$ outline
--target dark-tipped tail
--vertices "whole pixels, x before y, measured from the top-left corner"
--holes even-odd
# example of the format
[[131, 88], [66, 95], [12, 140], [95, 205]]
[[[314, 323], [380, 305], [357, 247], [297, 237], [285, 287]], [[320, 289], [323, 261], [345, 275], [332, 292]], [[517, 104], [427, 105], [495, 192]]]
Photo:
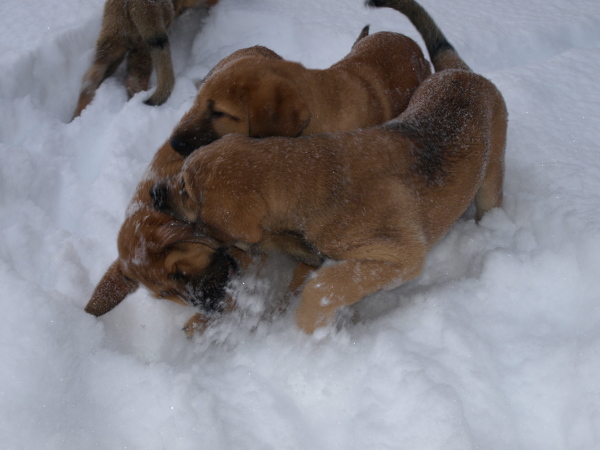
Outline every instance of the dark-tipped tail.
[[429, 52], [430, 58], [436, 72], [448, 69], [455, 69], [470, 70], [467, 64], [463, 61], [424, 8], [414, 0], [366, 0], [366, 5], [373, 7], [388, 7], [397, 10], [406, 16], [410, 20], [421, 35]]

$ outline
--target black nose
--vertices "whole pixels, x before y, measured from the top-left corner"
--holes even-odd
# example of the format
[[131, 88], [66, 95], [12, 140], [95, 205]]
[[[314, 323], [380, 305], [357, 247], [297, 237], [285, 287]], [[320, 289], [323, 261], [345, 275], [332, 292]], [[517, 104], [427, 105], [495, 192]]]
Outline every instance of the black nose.
[[164, 211], [167, 207], [167, 187], [165, 183], [156, 183], [150, 190], [150, 195], [154, 209], [158, 211]]
[[171, 147], [179, 154], [185, 157], [189, 156], [196, 147], [195, 143], [190, 141], [191, 140], [184, 137], [179, 137], [175, 135], [171, 138], [170, 143]]
[[222, 313], [226, 307], [227, 291], [227, 287], [232, 278], [238, 274], [238, 266], [235, 260], [229, 254], [225, 248], [221, 247], [216, 251], [210, 264], [202, 274], [197, 274], [192, 277], [191, 283], [187, 287], [189, 295], [188, 300], [191, 304], [199, 309], [206, 314]]

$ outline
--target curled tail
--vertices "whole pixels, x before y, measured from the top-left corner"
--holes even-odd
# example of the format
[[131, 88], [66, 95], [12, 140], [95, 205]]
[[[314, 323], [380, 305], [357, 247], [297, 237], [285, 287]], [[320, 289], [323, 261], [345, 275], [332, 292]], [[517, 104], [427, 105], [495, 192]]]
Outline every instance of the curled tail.
[[462, 60], [454, 48], [445, 37], [432, 18], [422, 6], [413, 0], [366, 0], [366, 5], [373, 7], [388, 7], [397, 10], [406, 16], [410, 20], [421, 35], [427, 48], [432, 63], [436, 72], [448, 69], [458, 69], [471, 71], [467, 64]]

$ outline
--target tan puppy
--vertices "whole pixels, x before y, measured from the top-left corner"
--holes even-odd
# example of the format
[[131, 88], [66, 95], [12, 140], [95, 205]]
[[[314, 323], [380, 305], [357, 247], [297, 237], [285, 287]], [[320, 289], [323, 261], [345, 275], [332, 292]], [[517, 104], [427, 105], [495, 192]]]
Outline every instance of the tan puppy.
[[501, 206], [507, 119], [507, 111], [501, 94], [490, 81], [472, 72], [460, 58], [427, 13], [413, 0], [386, 2], [407, 15], [424, 37], [437, 72], [417, 88], [406, 110], [399, 117], [382, 125], [356, 131], [303, 137], [254, 139], [234, 134], [224, 137], [190, 156], [185, 163], [181, 174], [153, 188], [154, 206], [188, 223], [202, 223], [228, 237], [228, 241], [259, 245], [273, 234], [293, 232], [301, 236], [314, 251], [330, 260], [314, 273], [303, 288], [296, 316], [299, 327], [309, 333], [329, 322], [340, 307], [356, 303], [368, 294], [409, 281], [421, 273], [427, 253], [475, 200], [477, 219], [492, 208]]
[[276, 54], [266, 50], [264, 55], [239, 57], [235, 54], [220, 63], [206, 78], [192, 107], [172, 134], [170, 146], [186, 157], [195, 149], [230, 133], [237, 133], [253, 137], [306, 135], [335, 131], [344, 131], [379, 124], [396, 116], [405, 109], [412, 92], [432, 72], [417, 43], [407, 37], [398, 33], [382, 32], [369, 36], [365, 27], [348, 56], [326, 70], [310, 70], [298, 63], [284, 60]]
[[143, 90], [147, 90], [153, 66], [156, 70], [157, 80], [157, 87], [154, 93], [145, 103], [149, 105], [160, 105], [168, 99], [175, 82], [167, 33], [174, 20], [184, 9], [214, 5], [219, 0], [106, 0], [102, 28], [96, 44], [94, 61], [83, 77], [83, 86], [73, 118], [78, 117], [82, 111], [93, 99], [95, 92], [102, 82], [114, 72], [127, 55], [127, 76], [125, 84], [129, 98]]
[[[204, 325], [212, 313], [221, 312], [231, 307], [231, 303], [225, 291], [225, 287], [230, 278], [238, 269], [238, 263], [225, 248], [221, 248], [215, 240], [204, 235], [195, 227], [174, 220], [170, 217], [155, 211], [152, 207], [149, 192], [156, 180], [177, 173], [182, 166], [183, 158], [174, 152], [166, 142], [157, 152], [145, 176], [138, 186], [127, 212], [127, 216], [119, 232], [118, 241], [119, 256], [111, 265], [97, 286], [85, 309], [88, 313], [98, 316], [105, 314], [116, 306], [130, 293], [136, 290], [140, 284], [145, 285], [156, 297], [195, 307], [201, 311], [189, 320], [184, 329], [190, 336], [196, 327]], [[239, 252], [238, 258], [247, 258], [243, 252]]]

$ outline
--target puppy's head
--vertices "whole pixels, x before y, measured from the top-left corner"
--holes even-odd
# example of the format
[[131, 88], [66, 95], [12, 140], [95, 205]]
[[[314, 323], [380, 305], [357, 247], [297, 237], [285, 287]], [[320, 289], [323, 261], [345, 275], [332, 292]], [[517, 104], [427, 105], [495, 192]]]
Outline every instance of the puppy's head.
[[226, 293], [226, 285], [237, 270], [237, 263], [217, 241], [199, 233], [195, 227], [187, 223], [179, 222], [168, 216], [147, 208], [141, 208], [126, 219], [119, 233], [118, 242], [119, 257], [110, 267], [96, 288], [86, 308], [87, 312], [97, 316], [104, 314], [114, 308], [130, 293], [136, 290], [141, 283], [156, 297], [195, 307], [206, 313], [222, 312], [231, 300]]
[[277, 67], [282, 61], [272, 58], [243, 57], [235, 60], [210, 75], [201, 86], [194, 104], [174, 131], [170, 139], [171, 147], [184, 156], [188, 156], [194, 149], [208, 144], [227, 134], [236, 133], [252, 137], [283, 136], [298, 136], [310, 121], [310, 112], [299, 88], [287, 77], [278, 72]]
[[263, 237], [262, 224], [268, 213], [266, 199], [261, 193], [262, 168], [256, 163], [252, 162], [249, 138], [237, 135], [230, 135], [191, 155], [185, 163], [181, 173], [155, 184], [151, 189], [152, 204], [156, 210], [169, 215], [180, 221], [192, 223], [202, 227], [210, 235], [222, 242], [228, 244], [242, 243], [257, 244]]
[[202, 194], [196, 196], [197, 190], [187, 188], [184, 175], [180, 174], [168, 178], [153, 185], [150, 191], [150, 195], [153, 207], [156, 211], [166, 214], [182, 222], [186, 222], [192, 224], [196, 224], [200, 223], [200, 207]]

